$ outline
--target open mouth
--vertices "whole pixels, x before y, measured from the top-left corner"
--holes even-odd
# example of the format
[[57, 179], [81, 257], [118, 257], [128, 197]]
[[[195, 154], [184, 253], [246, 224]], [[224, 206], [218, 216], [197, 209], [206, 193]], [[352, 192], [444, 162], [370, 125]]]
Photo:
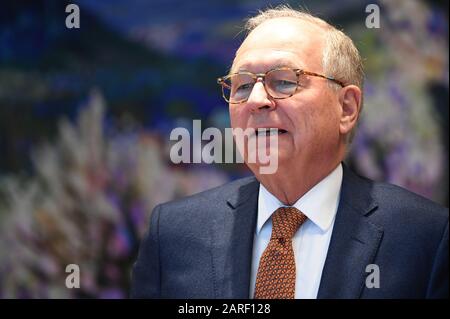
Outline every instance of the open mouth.
[[264, 136], [281, 135], [287, 133], [287, 131], [283, 129], [273, 128], [258, 128], [256, 131], [256, 135], [259, 136]]

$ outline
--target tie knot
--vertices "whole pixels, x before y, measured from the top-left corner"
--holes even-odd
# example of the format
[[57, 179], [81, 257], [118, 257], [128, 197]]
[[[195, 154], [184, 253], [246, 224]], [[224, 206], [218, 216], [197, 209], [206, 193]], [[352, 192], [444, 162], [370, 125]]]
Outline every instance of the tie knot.
[[272, 232], [272, 238], [277, 238], [292, 239], [292, 238], [302, 224], [306, 221], [307, 217], [300, 211], [294, 207], [280, 207], [273, 213], [272, 218], [273, 227]]

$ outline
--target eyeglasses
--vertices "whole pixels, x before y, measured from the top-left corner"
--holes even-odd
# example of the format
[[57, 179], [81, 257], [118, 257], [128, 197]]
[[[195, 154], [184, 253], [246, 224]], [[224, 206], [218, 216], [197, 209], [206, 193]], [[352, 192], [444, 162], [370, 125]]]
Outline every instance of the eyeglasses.
[[320, 77], [334, 82], [344, 88], [344, 83], [331, 77], [328, 77], [317, 73], [305, 71], [300, 69], [282, 68], [276, 68], [263, 73], [256, 74], [244, 71], [227, 75], [217, 79], [218, 84], [220, 84], [222, 88], [222, 93], [224, 98], [228, 103], [235, 104], [246, 102], [248, 99], [256, 82], [261, 78], [268, 95], [274, 99], [284, 99], [293, 96], [296, 92], [299, 86], [302, 87], [302, 76], [311, 76]]

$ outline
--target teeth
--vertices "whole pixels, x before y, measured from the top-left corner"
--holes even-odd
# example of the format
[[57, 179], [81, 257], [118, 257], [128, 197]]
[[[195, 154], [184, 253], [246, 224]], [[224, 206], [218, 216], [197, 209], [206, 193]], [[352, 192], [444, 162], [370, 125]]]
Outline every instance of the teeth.
[[282, 133], [282, 130], [278, 130], [277, 128], [260, 128], [257, 130], [257, 134], [258, 136], [267, 135], [276, 135]]

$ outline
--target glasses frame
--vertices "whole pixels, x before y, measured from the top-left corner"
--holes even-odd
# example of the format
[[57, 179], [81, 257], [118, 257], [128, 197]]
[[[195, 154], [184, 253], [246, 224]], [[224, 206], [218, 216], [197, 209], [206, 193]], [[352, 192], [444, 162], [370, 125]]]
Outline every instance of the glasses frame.
[[[334, 82], [342, 87], [346, 86], [344, 83], [332, 77], [330, 77], [320, 74], [314, 72], [306, 71], [302, 69], [296, 69], [285, 67], [278, 68], [272, 69], [264, 73], [254, 73], [245, 71], [233, 73], [219, 78], [218, 77], [217, 82], [222, 88], [222, 95], [225, 101], [231, 104], [238, 104], [243, 103], [247, 101], [249, 97], [241, 101], [237, 102], [231, 102], [226, 98], [224, 90], [225, 88], [232, 89], [224, 82], [228, 79], [235, 75], [242, 74], [251, 76], [255, 85], [259, 79], [261, 79], [267, 94], [273, 99], [283, 99], [291, 97], [297, 92], [299, 85], [299, 79], [301, 75], [305, 75], [323, 78], [330, 81]], [[265, 79], [268, 74], [275, 71], [279, 71], [280, 70], [288, 70], [296, 72], [296, 87], [292, 94], [288, 95], [290, 96], [276, 98], [272, 96], [267, 89]]]

